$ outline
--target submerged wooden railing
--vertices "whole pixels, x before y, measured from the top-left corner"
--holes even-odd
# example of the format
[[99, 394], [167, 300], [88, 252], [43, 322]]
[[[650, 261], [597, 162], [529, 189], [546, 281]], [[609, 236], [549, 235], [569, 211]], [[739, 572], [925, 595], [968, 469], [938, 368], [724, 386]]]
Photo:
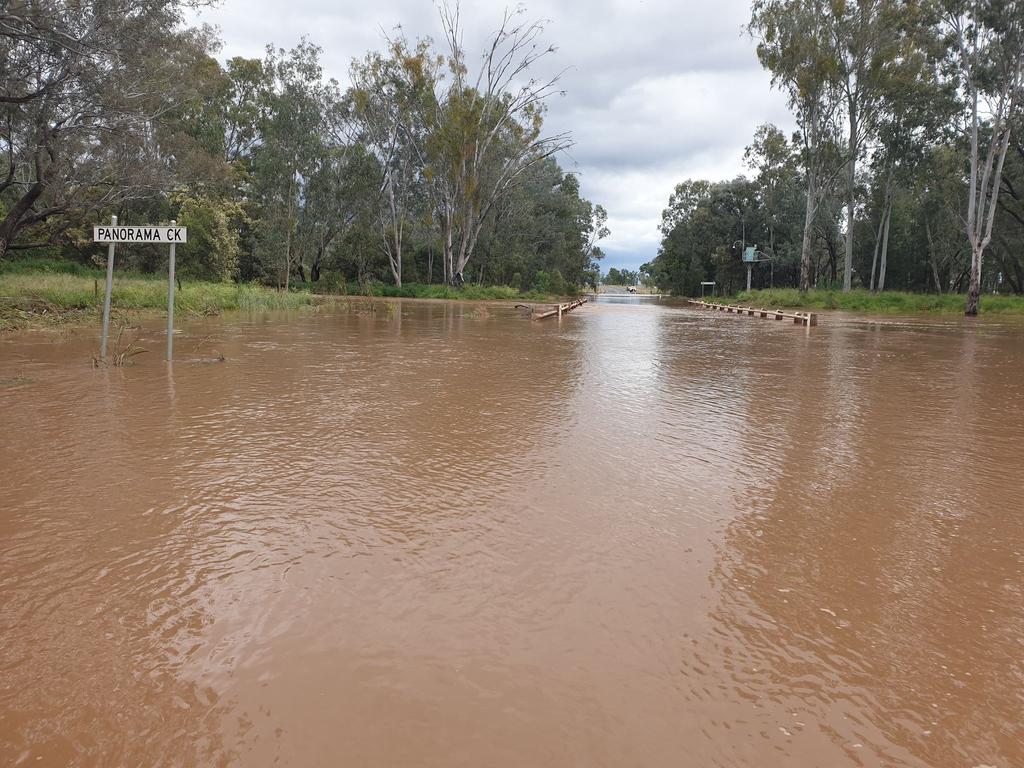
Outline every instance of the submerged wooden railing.
[[809, 326], [814, 326], [818, 324], [817, 313], [799, 312], [784, 312], [780, 310], [769, 310], [762, 308], [755, 308], [707, 302], [700, 300], [688, 299], [689, 304], [709, 309], [731, 313], [735, 313], [739, 315], [758, 316], [763, 319], [772, 318], [776, 320], [792, 319], [794, 323]]
[[587, 297], [581, 297], [570, 302], [556, 305], [554, 308], [542, 311], [533, 311], [532, 316], [534, 320], [555, 316], [561, 317], [562, 313], [570, 311], [580, 306], [587, 301]]

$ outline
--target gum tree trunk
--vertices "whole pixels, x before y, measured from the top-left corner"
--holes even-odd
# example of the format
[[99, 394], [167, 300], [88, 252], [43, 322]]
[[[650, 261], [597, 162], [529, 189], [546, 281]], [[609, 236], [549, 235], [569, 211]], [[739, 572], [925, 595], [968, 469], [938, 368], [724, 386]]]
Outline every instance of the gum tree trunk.
[[970, 274], [965, 309], [965, 315], [970, 316], [975, 316], [979, 313], [980, 305], [981, 277], [981, 265], [984, 247], [972, 247]]
[[852, 267], [854, 240], [855, 174], [858, 144], [858, 132], [857, 113], [851, 99], [850, 110], [850, 131], [848, 149], [850, 155], [848, 161], [847, 190], [848, 194], [847, 207], [847, 228], [845, 240], [844, 272], [843, 289], [846, 293], [852, 289]]
[[808, 189], [804, 228], [801, 252], [800, 271], [800, 291], [805, 292], [810, 288], [812, 265], [812, 258], [813, 230], [816, 206], [815, 200], [816, 192], [813, 174], [809, 172]]

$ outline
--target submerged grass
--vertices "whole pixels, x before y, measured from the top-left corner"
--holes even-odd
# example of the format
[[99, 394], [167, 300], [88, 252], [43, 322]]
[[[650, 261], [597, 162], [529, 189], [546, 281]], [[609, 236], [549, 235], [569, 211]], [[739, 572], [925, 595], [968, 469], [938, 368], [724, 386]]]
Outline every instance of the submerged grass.
[[[884, 314], [929, 313], [962, 314], [964, 310], [965, 296], [961, 294], [922, 294], [892, 291], [887, 291], [875, 294], [862, 289], [847, 292], [827, 290], [812, 290], [802, 293], [795, 288], [785, 289], [757, 290], [740, 293], [728, 300], [760, 307], [765, 307], [836, 310]], [[1024, 313], [1024, 296], [982, 295], [981, 300], [981, 313]]]

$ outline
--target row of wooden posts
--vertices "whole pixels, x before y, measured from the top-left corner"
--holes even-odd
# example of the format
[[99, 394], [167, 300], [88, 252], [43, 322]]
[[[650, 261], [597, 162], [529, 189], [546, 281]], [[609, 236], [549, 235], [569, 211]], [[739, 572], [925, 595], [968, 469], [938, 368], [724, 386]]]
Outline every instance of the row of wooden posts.
[[[818, 325], [818, 314], [811, 312], [790, 312], [708, 302], [702, 300], [690, 299], [689, 304], [703, 308], [765, 319], [770, 318], [776, 320], [790, 319], [796, 324], [809, 327]], [[535, 308], [531, 314], [534, 320], [557, 316], [560, 318], [562, 314], [570, 311], [580, 306], [587, 301], [587, 297], [581, 297], [567, 303], [561, 303], [551, 308], [539, 311]]]
[[563, 313], [568, 312], [580, 306], [587, 301], [587, 297], [581, 297], [570, 302], [557, 304], [554, 308], [542, 311], [533, 311], [532, 316], [534, 320], [555, 316], [561, 317]]
[[771, 318], [775, 320], [792, 319], [794, 323], [809, 326], [815, 326], [819, 323], [817, 313], [799, 312], [786, 312], [779, 310], [772, 310], [714, 303], [699, 300], [689, 299], [688, 303], [699, 307], [741, 315], [756, 316], [764, 319]]

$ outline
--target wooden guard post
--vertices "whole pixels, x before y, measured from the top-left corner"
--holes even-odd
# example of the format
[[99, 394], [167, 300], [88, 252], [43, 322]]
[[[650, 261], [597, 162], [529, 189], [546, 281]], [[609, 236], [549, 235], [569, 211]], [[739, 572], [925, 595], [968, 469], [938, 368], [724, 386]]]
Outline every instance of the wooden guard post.
[[556, 305], [554, 308], [542, 311], [538, 311], [534, 310], [532, 314], [533, 319], [542, 319], [548, 317], [556, 316], [561, 317], [562, 313], [570, 311], [580, 306], [587, 301], [587, 297], [581, 297], [570, 302]]

